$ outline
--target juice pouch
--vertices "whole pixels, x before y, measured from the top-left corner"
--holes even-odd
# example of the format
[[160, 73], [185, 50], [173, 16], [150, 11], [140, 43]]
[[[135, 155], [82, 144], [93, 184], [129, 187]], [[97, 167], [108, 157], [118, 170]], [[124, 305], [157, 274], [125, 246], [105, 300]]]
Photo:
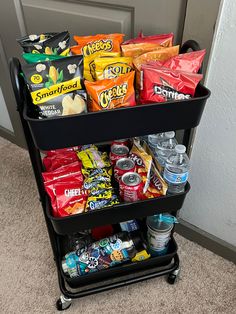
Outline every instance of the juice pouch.
[[87, 80], [92, 81], [95, 79], [92, 73], [94, 69], [90, 70], [93, 66], [93, 60], [100, 55], [101, 52], [107, 52], [120, 53], [120, 45], [123, 40], [124, 34], [120, 34], [99, 34], [92, 36], [74, 36], [74, 40], [76, 41], [78, 45], [71, 47], [71, 52], [75, 55], [82, 54], [84, 57], [84, 78]]
[[128, 40], [122, 43], [124, 45], [132, 44], [145, 43], [150, 43], [157, 44], [164, 47], [171, 47], [173, 44], [174, 35], [173, 33], [165, 34], [159, 34], [147, 36], [143, 35], [143, 34], [141, 31], [138, 36], [138, 37], [131, 39]]
[[200, 81], [204, 75], [181, 71], [171, 70], [163, 67], [157, 68], [153, 68], [147, 65], [142, 67], [140, 95], [140, 99], [141, 103], [160, 102], [189, 99], [194, 96], [197, 85]]
[[83, 56], [71, 56], [73, 57], [62, 58], [58, 60], [46, 61], [38, 63], [24, 65], [22, 68], [25, 78], [27, 82], [35, 109], [38, 113], [39, 117], [43, 118], [47, 117], [56, 116], [76, 114], [81, 113], [86, 111], [86, 94], [83, 83]]
[[102, 57], [98, 58], [94, 59], [95, 68], [96, 80], [100, 80], [107, 79], [115, 78], [124, 74], [126, 74], [132, 71], [133, 69], [132, 58], [128, 57]]
[[69, 182], [65, 183], [63, 182], [61, 183], [57, 183], [54, 185], [58, 215], [60, 217], [69, 216], [67, 215], [72, 215], [84, 212], [88, 195], [87, 191], [83, 190], [80, 185], [79, 185], [75, 182]]
[[156, 61], [150, 60], [147, 64], [152, 66], [153, 67], [163, 67], [168, 68], [173, 70], [177, 70], [194, 73], [197, 73], [201, 67], [206, 51], [205, 48], [204, 50], [194, 51], [188, 53], [180, 54], [164, 61]]
[[135, 106], [136, 104], [135, 99], [134, 80], [134, 76], [135, 72], [133, 71], [129, 73], [118, 77], [113, 79], [107, 79], [94, 82], [85, 81], [85, 84], [88, 95], [88, 103], [89, 111], [98, 111], [102, 110], [113, 109], [122, 107]]
[[65, 56], [68, 55], [69, 51], [69, 44], [70, 36], [68, 31], [63, 31], [65, 32], [57, 33], [46, 33], [38, 35], [33, 35], [25, 36], [17, 40], [17, 41], [21, 46], [26, 53], [37, 53], [51, 55], [61, 55]]
[[143, 54], [151, 51], [155, 51], [164, 47], [160, 45], [153, 43], [139, 43], [135, 44], [121, 45], [122, 52], [122, 56], [135, 58]]

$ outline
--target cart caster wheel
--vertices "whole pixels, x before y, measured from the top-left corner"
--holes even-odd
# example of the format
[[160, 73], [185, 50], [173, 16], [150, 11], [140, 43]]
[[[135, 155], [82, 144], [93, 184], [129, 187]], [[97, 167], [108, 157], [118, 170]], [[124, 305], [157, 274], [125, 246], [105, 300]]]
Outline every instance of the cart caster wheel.
[[167, 277], [167, 282], [172, 285], [176, 282], [177, 276], [173, 274], [169, 274], [168, 279]]
[[56, 305], [57, 310], [60, 311], [66, 310], [70, 307], [72, 302], [71, 299], [64, 297], [66, 296], [61, 295], [59, 299], [57, 300]]

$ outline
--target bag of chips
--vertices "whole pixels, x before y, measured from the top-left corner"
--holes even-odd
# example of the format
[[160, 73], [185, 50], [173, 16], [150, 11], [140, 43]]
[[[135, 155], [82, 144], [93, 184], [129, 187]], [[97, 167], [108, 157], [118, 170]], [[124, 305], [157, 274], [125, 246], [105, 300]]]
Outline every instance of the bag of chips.
[[105, 194], [103, 194], [99, 196], [90, 196], [88, 197], [86, 206], [86, 210], [90, 211], [99, 209], [112, 206], [120, 203], [117, 195], [113, 193], [110, 194], [103, 195]]
[[152, 60], [164, 61], [174, 56], [178, 55], [179, 51], [179, 46], [172, 46], [174, 47], [169, 47], [163, 48], [143, 54], [133, 60], [133, 64], [135, 65], [136, 69], [140, 71], [142, 65], [147, 63]]
[[86, 105], [86, 93], [84, 89], [83, 78], [83, 56], [73, 56], [71, 57], [62, 58], [58, 60], [46, 61], [34, 64], [27, 64], [22, 67], [23, 73], [28, 85], [34, 106], [38, 111], [39, 117], [43, 118], [47, 117], [56, 116], [76, 114], [84, 112], [87, 110]]
[[133, 69], [132, 58], [128, 57], [102, 57], [98, 58], [95, 58], [94, 62], [95, 66], [95, 70], [96, 80], [111, 79], [128, 73], [132, 71]]
[[92, 82], [85, 81], [85, 84], [88, 95], [88, 105], [89, 111], [97, 111], [110, 109], [114, 109], [122, 107], [135, 106], [136, 104], [135, 99], [134, 80], [134, 76], [135, 72], [133, 71], [129, 73], [118, 77], [113, 79], [108, 79]]
[[18, 42], [26, 53], [35, 53], [39, 54], [56, 55], [61, 55], [65, 56], [68, 55], [69, 51], [69, 44], [70, 36], [68, 31], [63, 31], [65, 32], [57, 33], [46, 33], [38, 35], [33, 35], [25, 36], [17, 40]]
[[88, 193], [84, 190], [75, 182], [62, 183], [60, 182], [61, 183], [56, 183], [54, 186], [56, 198], [56, 202], [58, 215], [60, 217], [82, 213], [86, 211], [86, 202], [88, 197]]
[[98, 151], [97, 147], [93, 146], [93, 147], [87, 149], [77, 153], [77, 154], [79, 158], [82, 162], [84, 168], [89, 169], [104, 168], [109, 167], [111, 166], [108, 155], [106, 152], [101, 153], [103, 152]]
[[141, 74], [140, 102], [144, 104], [154, 102], [164, 102], [168, 101], [189, 99], [194, 96], [195, 90], [203, 75], [194, 73], [171, 70], [163, 67], [157, 68], [150, 67], [149, 65], [143, 65]]
[[56, 155], [65, 153], [65, 154], [69, 152], [74, 152], [80, 149], [80, 146], [74, 146], [76, 147], [71, 147], [58, 149], [46, 151], [43, 152], [45, 153], [47, 157], [50, 157]]
[[29, 64], [40, 62], [56, 60], [63, 58], [65, 57], [61, 55], [52, 55], [36, 53], [23, 53], [22, 56], [25, 61]]
[[56, 180], [72, 175], [72, 174], [81, 175], [81, 182], [83, 182], [83, 176], [81, 170], [81, 164], [79, 161], [75, 161], [75, 162], [69, 164], [61, 167], [53, 171], [43, 172], [42, 173], [43, 178], [45, 182]]
[[151, 51], [155, 51], [164, 47], [160, 45], [153, 43], [136, 43], [138, 44], [121, 45], [122, 52], [122, 56], [126, 57], [130, 57], [135, 58], [143, 54]]
[[95, 64], [95, 60], [96, 58], [105, 57], [113, 58], [114, 57], [120, 57], [120, 52], [111, 52], [101, 51], [86, 57], [84, 57], [84, 78], [87, 80], [91, 81], [95, 81], [96, 79]]
[[168, 68], [173, 70], [177, 70], [194, 73], [198, 73], [198, 72], [201, 67], [206, 51], [205, 48], [204, 50], [194, 51], [188, 53], [180, 54], [164, 61], [156, 61], [152, 60], [147, 63], [147, 64], [152, 66], [153, 67], [163, 67]]
[[68, 151], [70, 152], [65, 152], [56, 154], [51, 156], [45, 156], [43, 159], [43, 164], [45, 168], [46, 171], [53, 171], [61, 167], [72, 163], [75, 162], [79, 163], [78, 158], [76, 152]]
[[93, 62], [95, 58], [100, 56], [102, 52], [103, 53], [116, 53], [120, 54], [120, 45], [123, 40], [124, 34], [99, 34], [92, 36], [74, 36], [74, 40], [76, 41], [78, 45], [71, 47], [71, 51], [73, 55], [78, 55], [82, 54], [84, 57], [84, 78], [90, 81], [94, 81], [95, 77], [94, 76], [94, 64]]
[[173, 45], [174, 34], [173, 33], [165, 34], [159, 34], [147, 36], [146, 36], [142, 34], [144, 33], [140, 32], [138, 37], [132, 39], [126, 40], [128, 41], [123, 42], [123, 45], [133, 44], [144, 43], [152, 43], [157, 44], [164, 47], [169, 47]]

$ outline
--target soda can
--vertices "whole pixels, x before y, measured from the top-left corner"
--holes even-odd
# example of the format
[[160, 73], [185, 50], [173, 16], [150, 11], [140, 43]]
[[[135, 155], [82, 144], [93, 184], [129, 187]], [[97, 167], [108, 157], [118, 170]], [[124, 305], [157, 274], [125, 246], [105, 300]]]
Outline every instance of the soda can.
[[123, 145], [112, 145], [111, 148], [110, 156], [110, 160], [113, 166], [114, 165], [115, 165], [118, 159], [124, 158], [128, 157], [129, 152], [129, 148], [127, 146]]
[[121, 199], [126, 202], [132, 202], [137, 201], [142, 199], [143, 185], [141, 177], [138, 173], [132, 172], [126, 172], [121, 178], [119, 186]]
[[118, 160], [117, 160], [116, 164], [114, 168], [114, 175], [115, 179], [119, 182], [123, 174], [127, 173], [128, 172], [135, 172], [135, 165], [134, 161], [129, 158], [122, 158]]
[[111, 146], [114, 145], [123, 145], [129, 147], [130, 143], [129, 139], [116, 139], [118, 140], [113, 140], [113, 141], [111, 145]]

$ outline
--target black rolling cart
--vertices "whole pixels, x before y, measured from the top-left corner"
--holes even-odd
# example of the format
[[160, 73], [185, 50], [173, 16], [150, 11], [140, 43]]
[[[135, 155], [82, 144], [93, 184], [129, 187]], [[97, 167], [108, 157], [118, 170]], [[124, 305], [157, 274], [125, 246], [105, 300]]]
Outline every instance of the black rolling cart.
[[[27, 105], [31, 100], [28, 95], [27, 87], [21, 74], [21, 66], [18, 59], [12, 58], [10, 62], [10, 74], [19, 113], [36, 181], [56, 265], [60, 289], [62, 294], [56, 303], [58, 311], [66, 309], [71, 305], [72, 299], [85, 296], [159, 276], [166, 275], [170, 284], [174, 283], [180, 270], [176, 241], [172, 238], [166, 255], [151, 258], [145, 261], [126, 264], [77, 278], [69, 278], [63, 274], [61, 263], [61, 259], [64, 253], [64, 236], [70, 234], [97, 226], [116, 223], [136, 218], [142, 218], [159, 213], [167, 212], [176, 213], [182, 206], [186, 195], [191, 187], [188, 182], [184, 192], [173, 196], [167, 196], [131, 203], [124, 203], [111, 207], [76, 215], [60, 218], [52, 217], [50, 203], [44, 188], [42, 176], [43, 167], [41, 159], [40, 150], [47, 150], [75, 146], [82, 144], [103, 142], [115, 139], [125, 138], [174, 130], [184, 130], [183, 143], [189, 149], [191, 130], [199, 124], [207, 99], [210, 95], [210, 91], [200, 84], [197, 89], [195, 97], [189, 100], [153, 104], [85, 114], [62, 117], [57, 117], [39, 120], [30, 116]], [[188, 41], [182, 46], [181, 53], [185, 52], [189, 49], [199, 50], [198, 44], [193, 41]]]

